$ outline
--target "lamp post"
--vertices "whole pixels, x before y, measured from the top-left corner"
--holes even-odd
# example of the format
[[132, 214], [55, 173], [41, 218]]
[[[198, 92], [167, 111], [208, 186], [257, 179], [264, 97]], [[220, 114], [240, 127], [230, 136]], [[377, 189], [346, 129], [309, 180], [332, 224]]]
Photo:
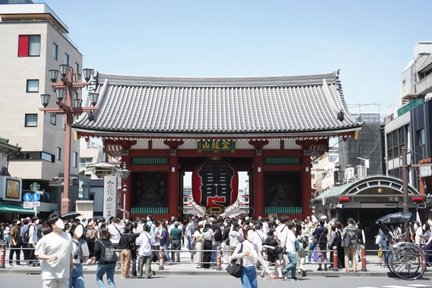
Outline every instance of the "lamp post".
[[[51, 69], [48, 72], [51, 83], [51, 86], [57, 97], [56, 103], [57, 107], [47, 107], [50, 101], [51, 95], [46, 93], [40, 95], [42, 104], [44, 108], [40, 108], [41, 111], [59, 114], [64, 114], [66, 124], [64, 144], [64, 180], [63, 191], [61, 201], [61, 213], [63, 214], [70, 211], [70, 201], [69, 196], [71, 148], [71, 136], [73, 120], [74, 116], [80, 115], [84, 112], [88, 112], [89, 119], [94, 119], [93, 111], [96, 110], [96, 105], [98, 98], [98, 94], [93, 91], [89, 91], [91, 102], [91, 107], [81, 107], [82, 103], [81, 89], [91, 84], [89, 81], [92, 77], [93, 69], [83, 69], [82, 71], [85, 82], [78, 80], [73, 68], [66, 64], [59, 65], [59, 70]], [[60, 81], [57, 80], [60, 73]]]
[[123, 167], [119, 170], [121, 178], [122, 178], [123, 182], [123, 190], [122, 188], [123, 196], [123, 220], [127, 219], [126, 218], [127, 213], [128, 213], [126, 205], [127, 189], [126, 181], [131, 171], [127, 169], [126, 164], [127, 163], [123, 163]]

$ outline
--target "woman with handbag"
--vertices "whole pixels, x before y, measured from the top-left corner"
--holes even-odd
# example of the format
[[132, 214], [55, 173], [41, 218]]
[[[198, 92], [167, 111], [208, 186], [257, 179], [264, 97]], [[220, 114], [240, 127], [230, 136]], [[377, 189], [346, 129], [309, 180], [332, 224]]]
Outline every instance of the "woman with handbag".
[[242, 261], [241, 282], [243, 288], [258, 288], [257, 279], [256, 263], [259, 261], [262, 266], [264, 271], [272, 278], [275, 278], [275, 275], [270, 271], [266, 262], [263, 258], [261, 254], [256, 251], [253, 244], [253, 240], [255, 233], [252, 229], [248, 229], [244, 234], [246, 239], [240, 243], [235, 249], [232, 255], [230, 260], [241, 259]]

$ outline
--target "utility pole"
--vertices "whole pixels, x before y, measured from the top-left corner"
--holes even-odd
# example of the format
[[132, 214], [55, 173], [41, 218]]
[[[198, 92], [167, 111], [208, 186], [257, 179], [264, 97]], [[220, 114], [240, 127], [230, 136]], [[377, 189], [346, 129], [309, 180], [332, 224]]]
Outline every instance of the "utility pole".
[[403, 192], [403, 212], [409, 212], [408, 201], [408, 176], [407, 153], [407, 148], [404, 146], [401, 147], [402, 161], [402, 172]]

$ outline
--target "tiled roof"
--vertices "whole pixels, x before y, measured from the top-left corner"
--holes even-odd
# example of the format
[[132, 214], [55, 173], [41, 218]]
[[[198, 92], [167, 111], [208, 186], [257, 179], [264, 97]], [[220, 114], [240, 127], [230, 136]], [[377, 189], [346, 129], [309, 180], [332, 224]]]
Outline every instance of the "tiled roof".
[[[221, 136], [225, 135], [233, 138], [250, 137], [288, 137], [335, 136], [340, 132], [357, 130], [362, 125], [349, 114], [344, 101], [338, 73], [298, 76], [231, 78], [197, 78], [126, 76], [99, 74], [99, 91], [100, 97], [94, 121], [90, 121], [85, 117], [81, 117], [73, 126], [80, 132], [90, 132], [100, 135], [118, 135], [134, 137], [183, 137], [187, 138]], [[341, 122], [337, 116], [340, 111], [344, 111], [344, 118]]]

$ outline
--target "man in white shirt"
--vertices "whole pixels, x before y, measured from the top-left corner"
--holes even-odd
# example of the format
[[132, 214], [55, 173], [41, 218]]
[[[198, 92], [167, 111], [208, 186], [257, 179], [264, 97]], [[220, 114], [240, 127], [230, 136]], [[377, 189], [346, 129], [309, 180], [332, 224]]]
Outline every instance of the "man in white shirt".
[[29, 227], [29, 235], [28, 246], [26, 247], [30, 248], [29, 258], [28, 265], [31, 266], [38, 266], [39, 264], [35, 256], [35, 250], [34, 250], [39, 239], [38, 238], [37, 227], [39, 224], [39, 220], [36, 216], [32, 219], [34, 223], [30, 223], [28, 227]]
[[284, 275], [288, 273], [289, 272], [291, 272], [291, 280], [296, 281], [294, 280], [298, 280], [296, 276], [297, 254], [295, 247], [295, 243], [296, 239], [295, 232], [296, 228], [294, 222], [289, 222], [287, 226], [288, 229], [287, 236], [285, 244], [288, 261], [287, 265], [282, 269], [282, 274]]
[[69, 283], [70, 273], [73, 268], [73, 257], [72, 253], [73, 249], [71, 236], [68, 233], [64, 232], [64, 224], [61, 218], [57, 214], [53, 214], [48, 217], [47, 224], [52, 228], [52, 232], [41, 238], [36, 245], [35, 252], [37, 259], [41, 260], [41, 273], [43, 285], [43, 288], [69, 288]]
[[120, 221], [119, 218], [115, 218], [117, 217], [113, 218], [111, 223], [112, 224], [108, 225], [108, 230], [110, 234], [111, 235], [110, 240], [112, 244], [114, 249], [117, 249], [118, 245], [118, 244], [123, 233], [124, 229], [123, 225], [120, 225]]
[[[152, 247], [155, 242], [153, 235], [149, 233], [150, 229], [151, 228], [144, 224], [144, 230], [139, 236], [136, 241], [136, 244], [140, 247], [138, 251], [138, 278], [142, 278], [144, 272], [148, 279], [155, 275], [154, 271], [151, 270]], [[145, 264], [145, 271], [142, 269]]]

